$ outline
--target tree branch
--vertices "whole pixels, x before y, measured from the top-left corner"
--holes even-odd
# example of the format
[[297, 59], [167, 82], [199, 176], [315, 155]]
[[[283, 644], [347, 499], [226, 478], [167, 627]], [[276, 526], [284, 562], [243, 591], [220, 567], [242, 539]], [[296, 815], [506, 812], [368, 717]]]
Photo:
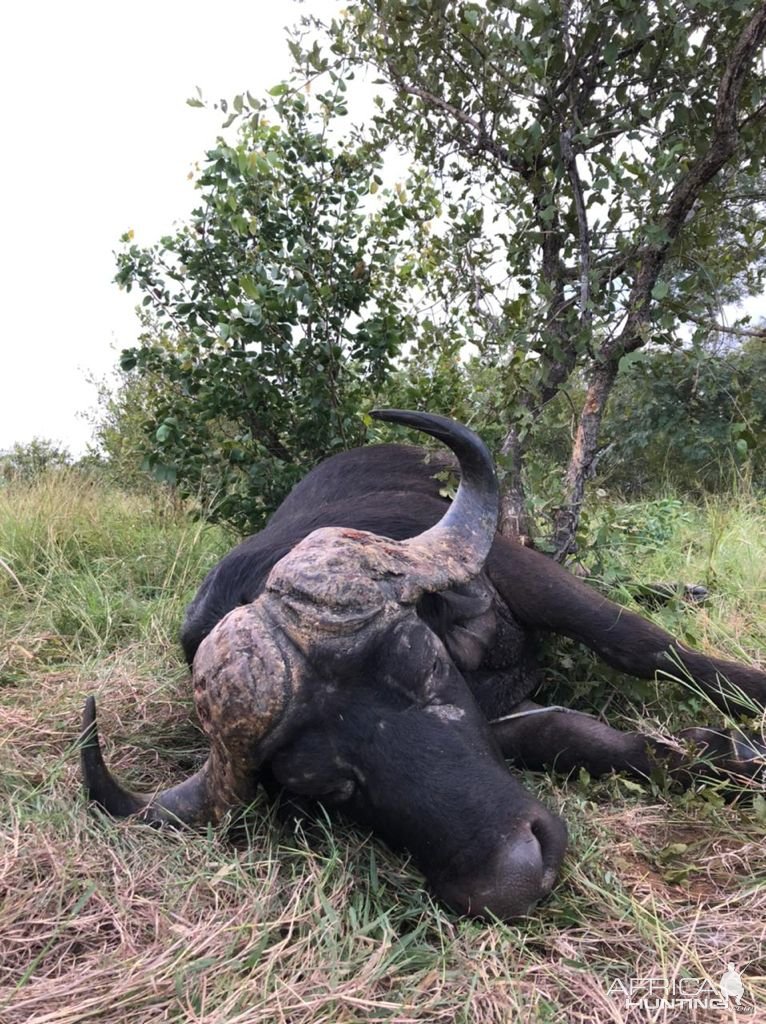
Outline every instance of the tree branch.
[[736, 337], [766, 339], [766, 326], [759, 328], [747, 328], [735, 326], [728, 326], [724, 324], [706, 320], [692, 315], [687, 312], [681, 313], [682, 318], [706, 329], [713, 332], [732, 335]]
[[580, 253], [580, 317], [582, 322], [589, 320], [590, 294], [590, 236], [582, 186], [571, 141], [571, 130], [567, 128], [561, 133], [560, 142], [562, 156], [572, 188], [578, 226], [578, 233]]
[[506, 147], [494, 141], [487, 133], [478, 120], [442, 98], [420, 86], [415, 85], [405, 80], [389, 62], [388, 72], [397, 90], [423, 100], [426, 104], [447, 114], [457, 122], [472, 131], [474, 135], [474, 148], [479, 152], [483, 150], [505, 165], [520, 174], [526, 175], [530, 172], [527, 162], [516, 156]]
[[644, 327], [648, 323], [652, 292], [671, 246], [680, 233], [686, 218], [703, 190], [735, 153], [740, 137], [737, 122], [740, 96], [747, 72], [766, 38], [766, 2], [762, 2], [741, 33], [725, 69], [719, 86], [711, 140], [706, 150], [696, 159], [675, 186], [660, 221], [664, 236], [661, 241], [640, 247], [636, 253], [639, 269], [630, 295], [628, 316], [622, 332], [601, 348], [601, 359], [613, 360], [641, 346], [645, 339]]
[[565, 481], [565, 499], [556, 516], [554, 539], [555, 558], [562, 562], [574, 548], [576, 530], [584, 497], [585, 484], [592, 472], [602, 417], [617, 374], [618, 363], [621, 356], [641, 347], [646, 342], [650, 321], [653, 289], [673, 243], [679, 235], [688, 215], [704, 189], [735, 153], [740, 139], [737, 121], [740, 97], [747, 74], [766, 37], [766, 0], [763, 1], [744, 27], [732, 51], [719, 85], [709, 145], [692, 164], [676, 185], [659, 220], [660, 240], [637, 247], [634, 258], [637, 268], [629, 299], [626, 319], [621, 331], [603, 343], [592, 371]]

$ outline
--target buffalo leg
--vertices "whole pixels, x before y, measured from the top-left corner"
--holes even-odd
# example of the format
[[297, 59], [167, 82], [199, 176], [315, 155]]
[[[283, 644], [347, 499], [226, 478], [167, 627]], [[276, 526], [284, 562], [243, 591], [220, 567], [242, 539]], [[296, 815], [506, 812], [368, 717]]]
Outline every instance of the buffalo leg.
[[548, 768], [565, 773], [581, 767], [596, 777], [615, 771], [649, 779], [654, 768], [665, 765], [674, 779], [686, 785], [694, 776], [733, 777], [749, 782], [762, 778], [766, 760], [766, 745], [760, 739], [750, 738], [739, 732], [704, 728], [684, 729], [675, 740], [661, 741], [637, 732], [622, 732], [587, 714], [567, 710], [549, 709], [525, 700], [510, 714], [492, 722], [492, 731], [505, 757], [516, 765], [534, 770]]
[[766, 673], [737, 662], [710, 657], [685, 646], [653, 623], [605, 598], [544, 555], [498, 536], [493, 547], [488, 566], [492, 582], [516, 619], [528, 628], [538, 628], [569, 636], [589, 646], [611, 665], [626, 673], [651, 679], [659, 672], [693, 681], [721, 710], [742, 715], [753, 715], [766, 708]]

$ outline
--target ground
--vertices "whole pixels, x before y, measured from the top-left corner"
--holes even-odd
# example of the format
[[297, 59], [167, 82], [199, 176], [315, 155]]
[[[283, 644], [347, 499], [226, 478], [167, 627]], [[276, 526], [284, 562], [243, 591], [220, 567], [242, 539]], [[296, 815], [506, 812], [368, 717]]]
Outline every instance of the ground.
[[[460, 920], [433, 903], [414, 867], [365, 835], [328, 821], [309, 837], [278, 824], [264, 802], [254, 807], [236, 841], [222, 829], [201, 833], [151, 829], [90, 814], [79, 788], [76, 740], [83, 696], [96, 693], [108, 760], [134, 788], [152, 789], [184, 777], [205, 754], [176, 640], [184, 602], [232, 538], [192, 521], [156, 495], [127, 495], [69, 473], [55, 473], [33, 484], [0, 489], [0, 880], [0, 1020], [5, 1024], [204, 1022], [208, 1024], [350, 1024], [354, 1022], [616, 1022], [732, 1019], [720, 1010], [626, 1006], [623, 986], [653, 983], [652, 998], [719, 983], [729, 961], [741, 972], [750, 1013], [736, 1019], [766, 1020], [766, 843], [766, 799], [747, 791], [727, 801], [714, 786], [683, 794], [618, 778], [525, 776], [526, 785], [570, 823], [570, 849], [555, 892], [529, 918], [509, 926]], [[707, 605], [694, 609], [679, 601], [653, 613], [662, 624], [705, 649], [763, 665], [766, 580], [766, 512], [748, 492], [698, 506], [672, 499], [612, 508], [590, 525], [610, 553], [599, 568], [604, 582], [628, 603], [631, 582], [676, 579], [705, 583], [713, 593]], [[547, 653], [551, 684], [624, 724], [646, 721], [653, 730], [717, 718], [703, 700], [674, 684], [636, 684], [600, 667], [575, 645], [563, 644]]]

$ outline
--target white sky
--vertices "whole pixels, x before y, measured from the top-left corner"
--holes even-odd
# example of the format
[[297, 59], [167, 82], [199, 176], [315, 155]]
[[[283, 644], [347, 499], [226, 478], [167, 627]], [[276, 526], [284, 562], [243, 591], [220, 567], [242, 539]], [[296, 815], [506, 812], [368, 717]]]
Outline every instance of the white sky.
[[133, 227], [138, 242], [152, 243], [192, 209], [195, 194], [187, 176], [192, 165], [214, 141], [222, 119], [220, 112], [189, 108], [185, 102], [199, 85], [206, 99], [230, 98], [248, 88], [255, 95], [286, 76], [290, 64], [283, 28], [307, 12], [329, 15], [341, 5], [335, 0], [308, 0], [303, 5], [286, 0], [219, 0], [215, 4], [192, 0], [136, 0], [122, 5], [87, 0], [28, 0], [6, 6], [0, 45], [0, 88], [3, 101], [0, 182], [3, 197], [0, 284], [3, 311], [0, 341], [0, 450], [38, 435], [63, 442], [75, 453], [83, 451], [91, 430], [77, 414], [95, 405], [95, 389], [84, 380], [87, 372], [103, 377], [115, 366], [120, 349], [134, 342], [136, 293], [127, 296], [111, 283], [115, 270], [113, 254], [121, 233]]

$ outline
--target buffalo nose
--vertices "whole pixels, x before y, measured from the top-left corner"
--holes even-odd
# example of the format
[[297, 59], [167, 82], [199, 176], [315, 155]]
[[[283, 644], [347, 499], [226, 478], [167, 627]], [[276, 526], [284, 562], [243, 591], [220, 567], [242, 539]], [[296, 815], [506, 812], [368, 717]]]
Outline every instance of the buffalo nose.
[[481, 864], [458, 879], [441, 879], [434, 887], [439, 897], [456, 912], [475, 917], [493, 917], [506, 921], [526, 915], [536, 903], [550, 892], [556, 879], [566, 847], [566, 828], [562, 820], [540, 807], [525, 815], [497, 844]]

